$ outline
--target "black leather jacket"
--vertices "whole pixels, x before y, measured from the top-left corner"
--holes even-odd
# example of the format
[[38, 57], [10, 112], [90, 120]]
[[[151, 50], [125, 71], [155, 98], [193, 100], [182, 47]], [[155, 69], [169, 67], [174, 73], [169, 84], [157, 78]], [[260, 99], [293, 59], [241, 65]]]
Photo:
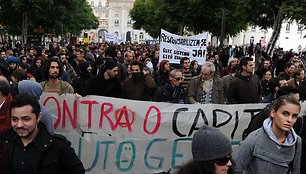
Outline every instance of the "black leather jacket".
[[[58, 135], [51, 135], [47, 130], [43, 123], [38, 123], [39, 132], [37, 137], [39, 144], [38, 150], [34, 159], [34, 174], [84, 174], [85, 172], [82, 162], [78, 158], [74, 150], [71, 146], [71, 144], [64, 136]], [[19, 138], [18, 134], [13, 130], [12, 130], [2, 135], [0, 141], [4, 146], [4, 160], [6, 164], [6, 170], [5, 174], [12, 174], [12, 160], [14, 149], [14, 143], [16, 142], [15, 137]]]
[[158, 88], [155, 93], [154, 97], [154, 101], [162, 102], [179, 103], [187, 103], [186, 99], [187, 93], [188, 92], [184, 90], [182, 86], [179, 86], [174, 88], [170, 85], [172, 84], [167, 83], [167, 84], [163, 86]]

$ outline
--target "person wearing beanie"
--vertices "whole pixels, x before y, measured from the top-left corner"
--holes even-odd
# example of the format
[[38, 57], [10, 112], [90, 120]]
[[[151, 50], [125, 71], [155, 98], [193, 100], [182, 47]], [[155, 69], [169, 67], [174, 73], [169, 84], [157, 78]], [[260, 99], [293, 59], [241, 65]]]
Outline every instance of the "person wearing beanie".
[[230, 171], [232, 171], [232, 160], [231, 156], [232, 152], [232, 148], [231, 144], [229, 140], [221, 131], [216, 128], [207, 125], [203, 125], [194, 135], [192, 141], [192, 152], [193, 160], [182, 167], [178, 172], [178, 174], [226, 174]]
[[117, 77], [118, 73], [118, 67], [116, 62], [115, 62], [111, 59], [108, 60], [107, 59], [103, 65], [102, 64], [101, 70], [98, 75], [94, 76], [93, 78], [89, 80], [88, 84], [89, 90], [89, 94], [92, 95], [96, 95], [103, 96], [120, 98], [122, 97], [122, 93], [120, 81]]
[[10, 58], [6, 58], [8, 59], [6, 60], [9, 65], [9, 70], [11, 73], [16, 70], [18, 66], [17, 67], [18, 63], [18, 59], [16, 57], [12, 56], [8, 57]]
[[238, 63], [238, 59], [236, 57], [233, 57], [229, 58], [228, 62], [228, 66], [223, 69], [221, 74], [221, 78], [222, 77], [226, 75], [231, 74], [232, 70]]
[[301, 105], [294, 95], [284, 95], [275, 100], [270, 108], [269, 117], [264, 120], [262, 127], [249, 134], [243, 142], [242, 142], [235, 161], [235, 166], [234, 173], [241, 174], [245, 171], [248, 174], [300, 174], [302, 146], [302, 139], [294, 132], [293, 126], [296, 122], [301, 109]]

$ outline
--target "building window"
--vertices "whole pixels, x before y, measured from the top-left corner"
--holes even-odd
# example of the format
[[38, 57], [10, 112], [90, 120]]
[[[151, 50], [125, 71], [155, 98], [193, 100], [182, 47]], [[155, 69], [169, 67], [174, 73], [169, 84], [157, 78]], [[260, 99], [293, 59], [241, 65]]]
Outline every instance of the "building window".
[[106, 1], [105, 6], [108, 7], [109, 7], [109, 3], [110, 2]]
[[290, 24], [292, 23], [288, 22], [286, 25], [286, 33], [289, 33], [290, 31]]
[[129, 26], [132, 25], [132, 20], [130, 18], [127, 22], [128, 27]]
[[302, 24], [298, 24], [298, 27], [297, 32], [300, 33], [302, 32], [303, 28], [304, 28]]
[[114, 25], [117, 26], [119, 26], [119, 19], [115, 19]]
[[98, 7], [101, 8], [102, 8], [102, 2], [98, 2]]
[[256, 26], [251, 26], [251, 31], [254, 32], [256, 31]]
[[144, 35], [141, 31], [139, 35], [139, 39], [141, 42], [144, 38]]
[[251, 36], [250, 41], [250, 43], [254, 43], [254, 36]]
[[91, 7], [94, 7], [94, 1], [91, 1], [90, 3]]
[[138, 39], [138, 37], [136, 33], [134, 36], [134, 40], [137, 41]]

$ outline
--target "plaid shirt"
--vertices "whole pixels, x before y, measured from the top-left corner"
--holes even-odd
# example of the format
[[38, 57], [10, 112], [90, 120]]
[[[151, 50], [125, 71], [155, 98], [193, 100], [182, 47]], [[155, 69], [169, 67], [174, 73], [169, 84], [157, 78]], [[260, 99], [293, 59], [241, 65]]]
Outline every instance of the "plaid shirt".
[[203, 91], [203, 92], [200, 98], [200, 99], [199, 103], [204, 104], [213, 103], [212, 98], [212, 89], [208, 91], [209, 92]]

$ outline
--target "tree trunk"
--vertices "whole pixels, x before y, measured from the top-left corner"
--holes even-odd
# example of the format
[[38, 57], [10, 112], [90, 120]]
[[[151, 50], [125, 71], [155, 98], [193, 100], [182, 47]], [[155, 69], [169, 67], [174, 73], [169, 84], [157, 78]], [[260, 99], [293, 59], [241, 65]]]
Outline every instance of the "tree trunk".
[[282, 25], [283, 20], [284, 18], [284, 14], [282, 12], [282, 8], [284, 5], [279, 8], [278, 13], [274, 21], [273, 30], [272, 34], [268, 43], [265, 52], [266, 50], [267, 55], [269, 55], [269, 57], [272, 53], [276, 43], [279, 37]]
[[27, 38], [28, 24], [28, 15], [25, 11], [23, 14], [22, 23], [22, 40], [23, 44], [27, 44]]

